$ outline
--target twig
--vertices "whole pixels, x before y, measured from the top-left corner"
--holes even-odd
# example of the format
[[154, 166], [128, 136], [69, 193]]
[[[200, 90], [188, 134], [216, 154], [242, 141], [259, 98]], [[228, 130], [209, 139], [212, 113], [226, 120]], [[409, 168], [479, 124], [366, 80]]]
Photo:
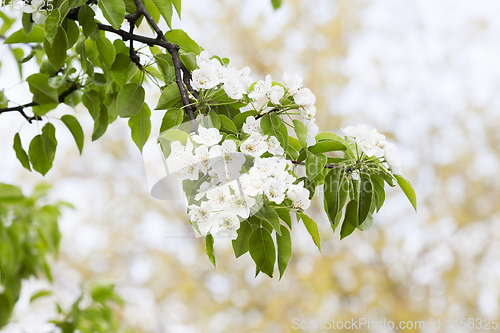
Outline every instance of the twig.
[[[339, 168], [341, 168], [344, 166], [342, 165], [331, 164], [327, 164], [323, 167], [329, 169]], [[303, 161], [299, 161], [288, 159], [286, 160], [288, 160], [294, 164], [299, 165], [305, 165], [305, 162]]]
[[[34, 116], [30, 117], [24, 112], [24, 109], [27, 108], [39, 105], [39, 103], [34, 101], [29, 103], [13, 107], [4, 108], [0, 109], [0, 115], [1, 113], [12, 112], [16, 111], [18, 112], [31, 124], [33, 120], [37, 120], [38, 121], [42, 120], [41, 116], [34, 114]], [[74, 81], [71, 86], [65, 91], [61, 93], [58, 97], [58, 99], [59, 103], [63, 103], [66, 97], [70, 95], [70, 94], [78, 89], [78, 86]]]

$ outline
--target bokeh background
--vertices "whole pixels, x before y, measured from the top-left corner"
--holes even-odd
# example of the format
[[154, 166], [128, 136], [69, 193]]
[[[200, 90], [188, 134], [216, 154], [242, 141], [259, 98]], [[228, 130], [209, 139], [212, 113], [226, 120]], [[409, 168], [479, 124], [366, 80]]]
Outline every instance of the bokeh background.
[[[411, 321], [441, 318], [441, 330], [427, 328], [421, 332], [473, 332], [467, 329], [445, 329], [447, 318], [499, 318], [500, 276], [500, 183], [498, 178], [500, 149], [500, 2], [493, 0], [285, 0], [281, 9], [273, 11], [269, 0], [183, 0], [182, 21], [174, 21], [210, 53], [231, 58], [234, 67], [250, 66], [255, 81], [270, 73], [279, 82], [285, 70], [302, 75], [306, 85], [317, 95], [319, 129], [339, 133], [342, 126], [366, 124], [384, 134], [397, 145], [403, 164], [403, 175], [413, 183], [418, 197], [417, 215], [399, 189], [390, 189], [383, 210], [375, 216], [373, 228], [339, 241], [339, 231], [333, 234], [318, 199], [308, 211], [319, 224], [323, 250], [320, 254], [302, 225], [297, 225], [292, 232], [294, 254], [283, 280], [254, 277], [255, 269], [248, 254], [235, 260], [229, 241], [216, 242], [217, 269], [213, 268], [205, 254], [203, 239], [193, 238], [182, 204], [154, 199], [150, 194], [144, 165], [153, 162], [143, 158], [131, 140], [126, 121], [118, 119], [101, 139], [91, 144], [92, 119], [82, 108], [76, 109], [87, 136], [83, 156], [79, 156], [72, 137], [61, 128], [57, 134], [59, 145], [54, 167], [45, 177], [23, 170], [12, 149], [13, 136], [20, 128], [25, 148], [38, 126], [26, 124], [17, 114], [0, 115], [0, 181], [19, 185], [28, 192], [38, 181], [53, 183], [52, 200], [62, 199], [75, 205], [75, 210], [66, 209], [60, 223], [63, 235], [60, 256], [54, 263], [54, 295], [27, 305], [30, 295], [49, 284], [43, 281], [27, 281], [12, 322], [2, 332], [50, 332], [51, 324], [42, 324], [55, 316], [55, 300], [69, 306], [79, 294], [81, 281], [111, 280], [116, 283], [118, 292], [128, 303], [120, 314], [125, 325], [138, 332], [293, 332], [292, 320], [357, 319]], [[31, 95], [17, 72], [17, 66], [5, 46], [0, 46], [0, 89], [5, 88], [10, 99], [19, 103], [30, 101]], [[153, 134], [158, 127], [164, 111], [153, 112]], [[157, 89], [150, 89], [148, 98], [154, 106], [159, 95]], [[26, 66], [24, 79], [37, 68]]]

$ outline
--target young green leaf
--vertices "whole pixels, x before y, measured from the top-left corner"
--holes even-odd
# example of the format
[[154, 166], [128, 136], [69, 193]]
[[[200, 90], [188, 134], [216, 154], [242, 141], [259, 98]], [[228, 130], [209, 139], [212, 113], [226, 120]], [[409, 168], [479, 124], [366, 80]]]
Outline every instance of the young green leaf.
[[317, 246], [319, 251], [321, 252], [320, 238], [319, 233], [317, 226], [317, 224], [309, 217], [305, 214], [302, 213], [300, 216], [308, 232], [311, 236], [315, 245]]
[[318, 155], [310, 153], [307, 158], [305, 162], [306, 172], [307, 177], [312, 180], [315, 176], [322, 172], [327, 161], [327, 157], [323, 154], [318, 154]]
[[272, 227], [279, 235], [281, 232], [280, 225], [279, 216], [275, 210], [271, 207], [265, 205], [260, 208], [260, 210], [254, 215], [257, 217], [262, 220], [269, 222], [272, 226]]
[[179, 17], [180, 19], [181, 17], [181, 0], [172, 0], [172, 2], [174, 6]]
[[104, 134], [107, 129], [109, 122], [108, 110], [106, 106], [101, 102], [99, 105], [99, 112], [98, 117], [95, 118], [94, 123], [94, 130], [92, 136], [92, 141], [96, 141], [98, 139]]
[[315, 145], [308, 147], [309, 151], [315, 154], [316, 154], [333, 151], [337, 151], [346, 150], [346, 146], [342, 143], [338, 141], [329, 140], [325, 140], [317, 143]]
[[51, 169], [52, 165], [55, 155], [57, 145], [57, 141], [55, 137], [55, 128], [51, 123], [47, 123], [42, 129], [42, 134], [36, 135], [32, 140], [29, 147], [29, 157], [33, 167], [33, 169], [44, 175]]
[[118, 94], [117, 99], [117, 111], [120, 117], [125, 118], [134, 116], [140, 112], [143, 106], [145, 98], [145, 91], [143, 87], [135, 83], [128, 83], [122, 88]]
[[409, 181], [399, 175], [394, 175], [394, 178], [395, 176], [398, 183], [398, 184], [401, 188], [416, 211], [417, 211], [417, 201], [415, 192], [411, 185]]
[[275, 264], [276, 260], [276, 251], [273, 240], [271, 236], [267, 230], [263, 228], [257, 228], [251, 233], [249, 241], [249, 251], [252, 258], [256, 264], [257, 268], [261, 271], [267, 275], [272, 278]]
[[209, 259], [216, 268], [216, 261], [215, 257], [213, 243], [214, 245], [214, 239], [212, 235], [211, 234], [207, 234], [205, 237], [206, 247], [206, 254], [208, 255]]
[[190, 136], [189, 134], [178, 129], [170, 129], [163, 133], [159, 136], [159, 139], [170, 141], [172, 142], [176, 141], [180, 141], [184, 146]]
[[253, 226], [246, 220], [241, 222], [238, 230], [237, 231], [237, 235], [238, 235], [236, 239], [232, 240], [232, 245], [236, 258], [237, 258], [249, 251], [249, 239], [251, 234], [253, 230]]
[[31, 171], [31, 168], [28, 155], [24, 149], [23, 149], [19, 133], [16, 133], [14, 137], [14, 142], [13, 147], [15, 151], [16, 155], [16, 156], [21, 163], [23, 167]]
[[163, 89], [161, 94], [157, 105], [154, 110], [162, 110], [171, 108], [177, 101], [179, 101], [181, 97], [180, 94], [177, 84], [175, 82], [170, 84]]
[[360, 180], [359, 202], [358, 217], [358, 225], [364, 222], [369, 213], [371, 209], [373, 190], [373, 185], [371, 181], [370, 177], [363, 175]]
[[89, 38], [98, 28], [97, 24], [95, 22], [94, 18], [95, 14], [92, 8], [89, 6], [85, 4], [80, 9], [78, 13], [78, 19], [79, 23], [82, 28], [85, 37]]
[[257, 112], [253, 110], [248, 111], [244, 112], [243, 112], [236, 115], [232, 120], [238, 130], [240, 130], [245, 122], [246, 122], [246, 118], [250, 116], [256, 116], [257, 114]]
[[222, 114], [219, 114], [218, 117], [221, 123], [221, 129], [224, 129], [229, 132], [234, 133], [236, 134], [238, 131], [234, 123], [226, 116]]
[[211, 125], [215, 128], [220, 129], [222, 125], [222, 123], [220, 119], [216, 113], [212, 110], [210, 110], [209, 115], [210, 119], [212, 124]]
[[172, 8], [172, 4], [171, 0], [152, 0], [152, 1], [165, 20], [169, 28], [171, 28], [171, 23], [173, 11]]
[[4, 44], [12, 44], [21, 43], [25, 44], [30, 43], [36, 43], [38, 44], [44, 42], [45, 32], [43, 28], [37, 25], [35, 25], [30, 33], [26, 36], [23, 28], [22, 28], [9, 36], [4, 42]]
[[58, 26], [57, 33], [53, 40], [52, 44], [46, 39], [44, 39], [43, 46], [45, 52], [47, 56], [50, 63], [57, 69], [63, 66], [67, 58], [66, 50], [68, 49], [68, 42], [65, 30]]
[[59, 23], [61, 19], [60, 14], [60, 12], [58, 8], [55, 9], [51, 11], [50, 11], [45, 21], [45, 37], [52, 46], [52, 44], [56, 35], [58, 31]]
[[115, 60], [116, 55], [114, 46], [113, 45], [108, 39], [102, 36], [101, 36], [96, 40], [97, 49], [99, 53], [101, 61], [109, 68], [111, 68]]
[[182, 109], [178, 108], [170, 108], [165, 114], [162, 121], [160, 128], [160, 133], [179, 125], [182, 123], [184, 112]]
[[344, 168], [334, 168], [328, 171], [325, 177], [323, 186], [324, 192], [324, 207], [328, 217], [330, 221], [330, 223], [335, 224], [335, 218], [339, 212], [342, 208], [339, 204], [340, 183]]
[[293, 120], [294, 128], [295, 132], [298, 138], [301, 145], [304, 149], [307, 149], [306, 139], [307, 137], [307, 130], [304, 124], [300, 121], [296, 119]]
[[110, 73], [112, 77], [117, 84], [121, 86], [125, 85], [135, 74], [138, 70], [137, 66], [131, 61], [128, 55], [121, 53], [117, 52], [114, 63], [112, 64]]
[[151, 123], [150, 119], [151, 115], [151, 111], [146, 103], [144, 103], [142, 109], [139, 113], [134, 116], [130, 118], [128, 123], [131, 130], [131, 135], [134, 142], [137, 146], [141, 152], [144, 145], [148, 139], [150, 135], [151, 131]]
[[291, 258], [292, 254], [292, 246], [290, 234], [289, 230], [285, 226], [281, 225], [281, 236], [276, 233], [277, 248], [278, 256], [278, 266], [280, 274], [280, 280], [284, 273]]
[[343, 221], [340, 234], [342, 239], [348, 236], [355, 230], [358, 225], [358, 203], [356, 200], [352, 200], [347, 204], [346, 211], [344, 221]]
[[107, 21], [112, 25], [112, 27], [118, 30], [125, 17], [125, 5], [123, 0], [108, 0], [104, 1], [98, 1], [98, 5]]
[[33, 95], [33, 100], [40, 104], [44, 104], [57, 103], [59, 102], [58, 97], [58, 93], [56, 89], [52, 88], [48, 85], [49, 75], [40, 73], [36, 73], [29, 76], [26, 80], [28, 82], [30, 90]]
[[84, 142], [84, 134], [81, 126], [77, 119], [74, 116], [70, 115], [65, 115], [61, 117], [61, 121], [65, 124], [70, 131], [74, 138], [78, 148], [80, 152], [81, 155], [82, 153]]
[[282, 1], [283, 0], [271, 0], [274, 10], [278, 10], [276, 9], [280, 8]]
[[274, 208], [278, 215], [280, 219], [284, 221], [289, 227], [290, 228], [292, 228], [291, 218], [290, 215], [290, 210], [289, 212], [288, 208], [282, 208], [276, 207]]
[[375, 202], [377, 210], [377, 212], [380, 210], [385, 200], [385, 196], [384, 183], [382, 179], [377, 176], [372, 175], [371, 180], [372, 178], [372, 182], [374, 189], [374, 193], [376, 194], [376, 198]]
[[199, 55], [203, 49], [192, 39], [187, 35], [187, 33], [182, 30], [178, 29], [174, 29], [165, 33], [165, 36], [169, 42], [173, 43], [180, 46], [183, 51], [188, 52], [192, 52]]

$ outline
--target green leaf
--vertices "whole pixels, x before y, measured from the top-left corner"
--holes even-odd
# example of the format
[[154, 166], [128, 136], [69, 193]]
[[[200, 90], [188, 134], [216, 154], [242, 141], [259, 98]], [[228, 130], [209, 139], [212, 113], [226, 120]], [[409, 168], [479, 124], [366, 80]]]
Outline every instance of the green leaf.
[[46, 74], [37, 73], [30, 76], [25, 80], [28, 82], [30, 90], [33, 95], [33, 100], [38, 103], [41, 104], [59, 103], [57, 90], [52, 88], [48, 84], [49, 76], [50, 75]]
[[144, 103], [141, 111], [136, 115], [130, 118], [128, 123], [131, 130], [131, 135], [133, 140], [141, 152], [144, 145], [148, 139], [150, 135], [151, 131], [151, 123], [150, 119], [151, 115], [151, 111], [146, 103]]
[[71, 48], [78, 40], [80, 33], [80, 31], [78, 26], [74, 21], [67, 18], [63, 20], [62, 26], [66, 33], [68, 40], [68, 48]]
[[372, 175], [372, 182], [376, 196], [376, 204], [377, 212], [380, 210], [385, 200], [385, 196], [384, 183], [382, 179], [377, 176]]
[[325, 177], [323, 186], [324, 192], [324, 205], [325, 211], [331, 224], [333, 225], [332, 228], [335, 229], [335, 219], [337, 215], [342, 208], [339, 204], [339, 200], [341, 177], [343, 173], [344, 168], [334, 168], [328, 171]]
[[280, 8], [282, 1], [283, 0], [271, 0], [274, 10], [278, 10], [276, 9]]
[[109, 120], [108, 111], [107, 107], [105, 106], [103, 102], [99, 103], [99, 112], [98, 116], [94, 119], [94, 128], [92, 136], [92, 141], [95, 141], [101, 137], [105, 132], [106, 131], [109, 124]]
[[218, 117], [221, 123], [221, 129], [224, 129], [229, 132], [237, 134], [238, 131], [234, 123], [226, 116], [222, 114], [219, 114]]
[[213, 245], [214, 243], [214, 239], [212, 235], [211, 234], [207, 234], [205, 237], [206, 247], [206, 254], [208, 255], [209, 259], [216, 268], [216, 261], [214, 253], [214, 249]]
[[237, 235], [238, 235], [236, 239], [232, 240], [232, 245], [236, 258], [237, 258], [249, 251], [249, 239], [251, 234], [253, 230], [253, 226], [246, 220], [241, 222], [238, 230], [237, 231]]
[[256, 264], [257, 268], [261, 271], [267, 275], [272, 278], [275, 264], [276, 260], [276, 252], [272, 237], [266, 229], [262, 228], [257, 228], [251, 233], [249, 241], [249, 251], [252, 258]]
[[345, 216], [342, 226], [340, 234], [342, 239], [348, 236], [355, 230], [358, 225], [358, 203], [356, 200], [352, 200], [347, 204]]
[[16, 155], [16, 156], [21, 163], [23, 167], [31, 171], [31, 168], [28, 155], [24, 149], [23, 149], [19, 133], [16, 133], [14, 137], [14, 142], [13, 147], [15, 151]]
[[29, 147], [29, 157], [32, 163], [33, 169], [44, 175], [51, 169], [55, 155], [57, 145], [57, 141], [55, 137], [55, 127], [51, 123], [47, 123], [42, 130], [42, 134], [36, 135], [32, 140]]
[[24, 198], [23, 193], [22, 193], [21, 189], [13, 185], [2, 183], [0, 183], [0, 200], [3, 201], [16, 201]]
[[30, 303], [41, 297], [48, 295], [50, 295], [52, 292], [49, 290], [41, 290], [39, 291], [33, 295], [32, 295], [30, 299]]
[[338, 151], [345, 150], [347, 149], [345, 145], [338, 141], [327, 140], [316, 143], [315, 145], [308, 147], [309, 151], [315, 154], [323, 153], [325, 152]]
[[300, 216], [308, 232], [311, 236], [315, 245], [317, 246], [319, 251], [321, 252], [320, 238], [319, 233], [317, 226], [317, 224], [309, 217], [305, 214], [301, 213]]
[[127, 83], [119, 92], [117, 98], [117, 111], [119, 116], [123, 118], [132, 117], [140, 112], [143, 106], [145, 99], [145, 91], [143, 87], [135, 83]]
[[175, 82], [170, 84], [163, 89], [161, 94], [157, 105], [154, 110], [159, 110], [168, 109], [172, 107], [176, 102], [180, 100], [181, 96], [177, 85]]
[[131, 61], [128, 55], [121, 53], [117, 52], [114, 63], [111, 67], [111, 75], [114, 80], [118, 85], [122, 86], [126, 84], [135, 74], [138, 70], [137, 66]]
[[125, 5], [123, 0], [107, 0], [103, 1], [98, 1], [98, 5], [107, 21], [112, 25], [112, 27], [118, 30], [120, 26], [124, 19], [125, 13]]
[[359, 202], [358, 215], [358, 225], [364, 222], [369, 213], [371, 209], [373, 190], [373, 184], [368, 176], [362, 175], [360, 182]]
[[68, 42], [65, 30], [63, 28], [59, 27], [55, 36], [52, 44], [46, 39], [44, 39], [43, 46], [45, 52], [47, 56], [50, 63], [57, 69], [63, 66], [67, 57], [66, 51], [68, 48]]
[[177, 126], [181, 124], [183, 119], [184, 113], [183, 109], [177, 108], [170, 108], [165, 114], [162, 121], [160, 128], [160, 133]]
[[159, 139], [167, 140], [172, 142], [179, 141], [184, 145], [185, 145], [187, 141], [190, 136], [189, 134], [178, 129], [170, 129], [163, 133], [159, 136]]
[[285, 226], [281, 225], [281, 236], [276, 234], [277, 245], [278, 259], [278, 266], [280, 274], [280, 279], [281, 279], [287, 267], [288, 263], [291, 258], [292, 254], [292, 246], [290, 234], [289, 230]]
[[113, 45], [107, 38], [101, 36], [96, 40], [97, 49], [101, 57], [100, 58], [103, 63], [109, 68], [111, 68], [115, 60], [116, 55], [114, 46]]
[[179, 17], [180, 19], [181, 17], [181, 0], [172, 0], [172, 2], [174, 6]]
[[171, 28], [171, 24], [172, 16], [173, 13], [171, 0], [152, 0], [152, 1], [167, 23], [168, 27]]
[[92, 8], [89, 6], [85, 4], [80, 9], [78, 13], [78, 20], [80, 24], [82, 27], [84, 35], [88, 38], [93, 34], [94, 34], [98, 27], [94, 19], [95, 14]]
[[265, 205], [260, 208], [260, 210], [254, 215], [258, 218], [268, 222], [272, 225], [273, 228], [278, 234], [281, 233], [280, 225], [279, 216], [275, 210], [271, 207]]
[[4, 89], [1, 89], [0, 92], [0, 108], [7, 108], [9, 100], [7, 98], [5, 94]]
[[11, 27], [16, 21], [16, 19], [10, 18], [2, 11], [0, 9], [0, 18], [2, 18], [3, 22], [3, 23], [0, 27], [0, 35], [5, 35], [5, 34]]
[[307, 135], [307, 130], [304, 124], [300, 121], [295, 119], [294, 121], [293, 119], [294, 129], [296, 134], [301, 145], [304, 149], [307, 149], [307, 145], [306, 141]]
[[220, 129], [222, 125], [221, 121], [217, 114], [212, 110], [210, 110], [209, 115], [211, 121], [214, 128]]
[[42, 43], [44, 40], [45, 32], [43, 28], [35, 24], [32, 31], [26, 36], [23, 28], [15, 32], [7, 38], [4, 42], [4, 44], [8, 44], [23, 43], [23, 44], [30, 43]]
[[289, 209], [287, 208], [282, 208], [276, 207], [274, 208], [278, 215], [280, 219], [284, 221], [291, 229], [292, 227], [290, 213]]
[[58, 31], [59, 23], [61, 19], [60, 13], [59, 9], [56, 8], [50, 12], [45, 22], [45, 37], [52, 46], [52, 44], [56, 35]]
[[411, 185], [411, 183], [400, 175], [394, 175], [399, 185], [416, 211], [417, 211], [417, 201], [415, 192]]
[[192, 52], [198, 55], [204, 50], [192, 39], [182, 30], [178, 29], [174, 29], [169, 31], [164, 34], [167, 40], [170, 42], [180, 46], [182, 50], [188, 52]]
[[254, 110], [249, 110], [251, 111], [247, 111], [237, 114], [232, 120], [233, 122], [239, 131], [241, 129], [246, 120], [249, 116], [254, 116], [254, 118], [257, 114], [258, 113]]
[[317, 175], [321, 172], [322, 172], [327, 161], [327, 157], [323, 154], [317, 154], [319, 155], [312, 154], [308, 154], [308, 156], [305, 162], [306, 172], [307, 177], [311, 180]]
[[84, 134], [81, 126], [77, 119], [74, 116], [70, 115], [65, 115], [61, 117], [61, 121], [65, 124], [70, 131], [74, 138], [80, 153], [81, 155], [83, 150], [84, 142]]

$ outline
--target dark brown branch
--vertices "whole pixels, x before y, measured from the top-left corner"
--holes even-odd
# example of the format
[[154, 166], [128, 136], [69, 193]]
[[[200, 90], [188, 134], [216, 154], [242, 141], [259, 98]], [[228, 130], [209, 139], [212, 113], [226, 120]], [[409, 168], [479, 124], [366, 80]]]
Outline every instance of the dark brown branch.
[[[35, 114], [34, 116], [30, 117], [24, 112], [24, 109], [27, 108], [39, 105], [39, 103], [34, 101], [29, 103], [13, 107], [4, 108], [0, 109], [0, 113], [13, 112], [15, 111], [18, 112], [31, 124], [33, 120], [37, 120], [38, 121], [42, 120], [41, 116], [39, 116]], [[61, 93], [58, 97], [58, 99], [59, 103], [63, 103], [65, 99], [65, 98], [78, 89], [78, 86], [74, 81], [71, 86], [65, 91]]]
[[168, 42], [165, 36], [144, 5], [141, 0], [134, 0], [138, 12], [140, 12], [146, 19], [156, 33], [157, 35], [157, 39], [165, 43], [165, 47], [172, 57], [174, 65], [176, 80], [177, 85], [181, 96], [181, 99], [185, 107], [185, 110], [190, 120], [192, 128], [191, 127], [191, 132], [197, 132], [197, 125], [195, 120], [193, 107], [190, 102], [184, 83], [182, 75], [182, 70], [185, 66], [180, 59], [179, 52], [180, 47], [178, 45]]
[[[137, 11], [133, 13], [125, 16], [125, 17], [129, 22], [130, 28], [128, 33], [133, 34], [137, 20], [141, 17], [142, 13], [138, 10], [135, 10]], [[133, 44], [134, 39], [130, 39], [129, 56], [132, 62], [136, 64], [137, 67], [142, 71], [143, 67], [140, 63], [140, 59], [135, 50]]]

